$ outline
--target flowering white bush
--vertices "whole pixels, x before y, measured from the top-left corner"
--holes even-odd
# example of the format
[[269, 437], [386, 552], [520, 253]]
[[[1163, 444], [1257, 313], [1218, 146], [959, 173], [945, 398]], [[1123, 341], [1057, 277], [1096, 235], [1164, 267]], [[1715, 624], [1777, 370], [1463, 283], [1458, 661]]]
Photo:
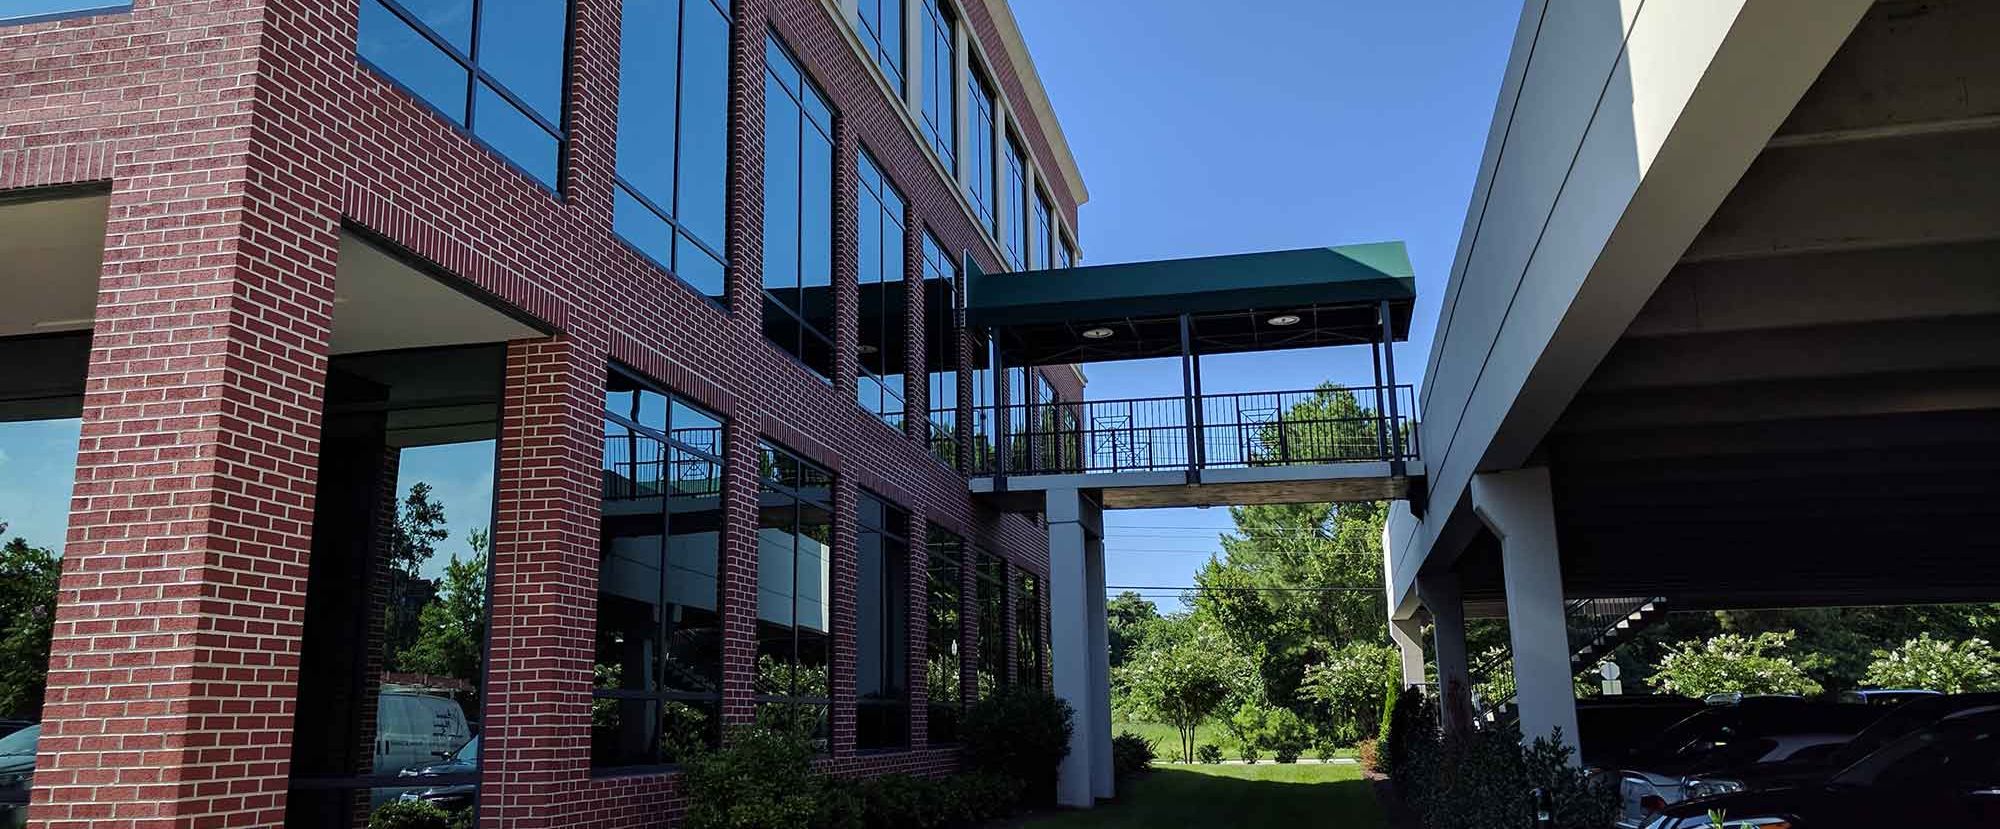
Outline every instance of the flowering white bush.
[[1876, 688], [1925, 689], [1948, 693], [1959, 693], [2000, 690], [2000, 656], [1986, 640], [1975, 637], [1956, 643], [1932, 639], [1927, 632], [1893, 650], [1877, 650], [1872, 653], [1874, 660], [1867, 669], [1865, 681]]
[[1805, 670], [1818, 664], [1818, 656], [1808, 655], [1797, 660], [1780, 654], [1796, 635], [1793, 631], [1763, 633], [1751, 638], [1736, 634], [1722, 634], [1703, 641], [1690, 641], [1671, 646], [1650, 681], [1661, 691], [1699, 698], [1713, 693], [1736, 692], [1747, 694], [1816, 694], [1822, 690], [1820, 684], [1808, 677]]

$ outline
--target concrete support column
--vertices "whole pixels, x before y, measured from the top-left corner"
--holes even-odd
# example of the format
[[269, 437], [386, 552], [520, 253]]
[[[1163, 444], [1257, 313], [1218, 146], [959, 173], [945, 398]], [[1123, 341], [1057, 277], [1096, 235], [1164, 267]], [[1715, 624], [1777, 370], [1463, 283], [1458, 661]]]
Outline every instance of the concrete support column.
[[1109, 798], [1115, 796], [1115, 772], [1111, 759], [1111, 708], [1109, 694], [1108, 626], [1104, 548], [1100, 513], [1095, 521], [1087, 522], [1097, 527], [1086, 534], [1086, 579], [1085, 597], [1089, 607], [1086, 615], [1087, 655], [1090, 671], [1090, 701], [1095, 732], [1090, 735], [1093, 745], [1091, 772], [1094, 797]]
[[1392, 618], [1389, 623], [1390, 636], [1400, 652], [1401, 678], [1403, 687], [1415, 687], [1423, 684], [1425, 680], [1425, 657], [1421, 637], [1421, 623], [1415, 618], [1399, 620]]
[[1418, 590], [1423, 604], [1431, 612], [1438, 670], [1441, 723], [1447, 729], [1466, 730], [1472, 724], [1469, 697], [1471, 686], [1465, 640], [1465, 627], [1463, 607], [1458, 580], [1455, 574], [1419, 575]]
[[1069, 752], [1059, 768], [1056, 797], [1061, 806], [1092, 807], [1100, 791], [1109, 790], [1109, 716], [1107, 650], [1094, 644], [1106, 642], [1103, 588], [1101, 508], [1074, 489], [1051, 489], [1046, 494], [1046, 515], [1049, 535], [1052, 668], [1053, 692], [1072, 706], [1075, 716]]
[[1548, 737], [1553, 730], [1560, 729], [1563, 742], [1572, 749], [1571, 764], [1576, 763], [1576, 712], [1555, 524], [1547, 468], [1474, 475], [1471, 485], [1473, 509], [1484, 525], [1500, 539], [1504, 582], [1521, 728], [1524, 739]]

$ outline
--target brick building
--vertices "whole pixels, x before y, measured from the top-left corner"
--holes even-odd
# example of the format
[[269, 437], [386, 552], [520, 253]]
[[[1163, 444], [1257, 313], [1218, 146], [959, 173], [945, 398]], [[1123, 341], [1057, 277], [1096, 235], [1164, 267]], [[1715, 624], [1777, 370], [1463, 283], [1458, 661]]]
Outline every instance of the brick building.
[[968, 496], [967, 475], [990, 461], [992, 423], [971, 413], [992, 393], [1031, 404], [1081, 396], [1082, 374], [1066, 367], [991, 377], [986, 344], [961, 327], [965, 274], [1072, 265], [1083, 185], [1006, 4], [997, 0], [148, 0], [6, 0], [0, 12], [0, 522], [9, 523], [3, 635], [49, 643], [46, 665], [9, 650], [0, 702], [32, 781], [0, 794], [0, 812], [39, 826], [349, 826], [406, 794], [476, 811], [482, 826], [665, 826], [677, 809], [675, 760], [733, 723], [803, 718], [840, 773], [945, 772], [957, 762], [951, 728], [961, 702], [1008, 682], [1046, 683], [1048, 537], [1034, 516], [996, 514]]

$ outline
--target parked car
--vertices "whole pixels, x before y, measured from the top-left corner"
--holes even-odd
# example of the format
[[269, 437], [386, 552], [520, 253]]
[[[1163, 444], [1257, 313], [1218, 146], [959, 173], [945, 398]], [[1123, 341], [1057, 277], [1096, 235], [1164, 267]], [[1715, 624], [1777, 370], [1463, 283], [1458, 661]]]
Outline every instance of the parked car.
[[1713, 827], [1709, 814], [1722, 813], [1727, 827], [1822, 829], [1880, 829], [1884, 827], [1923, 827], [1927, 829], [1965, 829], [2000, 826], [2000, 706], [1985, 706], [1956, 712], [1885, 745], [1820, 784], [1742, 793], [1692, 800], [1666, 808], [1645, 825], [1645, 829], [1693, 829]]
[[374, 757], [374, 771], [378, 774], [394, 774], [431, 765], [450, 758], [473, 737], [471, 727], [460, 703], [448, 697], [409, 690], [384, 690], [377, 698], [377, 728]]
[[1847, 742], [1829, 750], [1802, 752], [1785, 761], [1730, 769], [1718, 769], [1683, 781], [1683, 790], [1690, 799], [1746, 791], [1817, 784], [1887, 744], [1954, 713], [1986, 706], [2000, 706], [2000, 693], [1975, 693], [1954, 695], [1927, 694], [1888, 709], [1887, 713]]
[[0, 827], [15, 829], [25, 826], [29, 793], [35, 769], [37, 745], [41, 728], [39, 724], [32, 724], [0, 738]]
[[1586, 768], [1614, 768], [1624, 763], [1634, 750], [1647, 743], [1673, 724], [1704, 709], [1700, 701], [1685, 697], [1666, 695], [1622, 695], [1581, 699], [1577, 701], [1579, 760]]
[[1618, 827], [1637, 829], [1667, 806], [1687, 798], [1683, 781], [1716, 772], [1788, 760], [1805, 752], [1828, 752], [1853, 737], [1885, 713], [1882, 707], [1805, 701], [1800, 699], [1748, 697], [1733, 705], [1713, 705], [1671, 726], [1653, 742], [1637, 751], [1619, 771], [1622, 806]]
[[399, 800], [428, 802], [450, 810], [472, 806], [476, 793], [476, 776], [478, 769], [479, 736], [474, 736], [444, 761], [415, 769], [406, 769], [399, 774], [412, 782], [427, 780], [434, 781], [429, 787], [404, 792], [399, 796]]
[[33, 720], [10, 719], [0, 718], [0, 737], [3, 737], [35, 724]]
[[1844, 703], [1894, 706], [1919, 699], [1943, 696], [1941, 692], [1919, 689], [1857, 689], [1841, 692], [1837, 697], [1837, 701]]

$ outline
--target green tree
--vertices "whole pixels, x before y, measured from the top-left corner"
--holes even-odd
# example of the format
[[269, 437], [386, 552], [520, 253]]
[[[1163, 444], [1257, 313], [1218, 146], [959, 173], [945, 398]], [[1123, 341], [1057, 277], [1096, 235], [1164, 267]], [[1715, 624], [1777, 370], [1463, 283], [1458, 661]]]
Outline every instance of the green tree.
[[400, 653], [396, 661], [398, 670], [463, 679], [476, 684], [479, 677], [486, 631], [485, 602], [488, 570], [487, 561], [488, 533], [483, 529], [473, 529], [468, 536], [471, 555], [462, 561], [455, 553], [447, 564], [436, 594], [419, 614], [417, 639]]
[[1329, 720], [1334, 727], [1351, 726], [1356, 734], [1372, 734], [1379, 730], [1383, 689], [1400, 678], [1400, 653], [1395, 647], [1367, 642], [1352, 642], [1334, 651], [1326, 660], [1307, 667], [1300, 693], [1302, 697], [1325, 708]]
[[1928, 633], [1922, 633], [1893, 650], [1875, 650], [1865, 675], [1866, 683], [1877, 687], [1926, 689], [1947, 693], [1962, 693], [2000, 690], [2000, 657], [1988, 641], [1976, 637], [1954, 642], [1932, 639]]
[[1814, 655], [1807, 655], [1797, 660], [1782, 654], [1796, 634], [1789, 631], [1779, 632], [1772, 631], [1749, 637], [1736, 634], [1721, 634], [1702, 641], [1690, 641], [1671, 647], [1650, 681], [1662, 691], [1696, 697], [1723, 692], [1740, 692], [1746, 694], [1816, 694], [1823, 687], [1807, 675], [1806, 669], [1820, 661]]
[[421, 568], [435, 553], [437, 544], [450, 538], [443, 505], [432, 498], [432, 488], [428, 483], [420, 481], [413, 484], [404, 498], [395, 508], [392, 524], [389, 555], [389, 564], [412, 578], [419, 577]]
[[1155, 604], [1133, 591], [1123, 591], [1108, 601], [1106, 607], [1110, 656], [1110, 666], [1115, 669], [1125, 664], [1135, 648], [1141, 644], [1161, 617]]
[[1226, 637], [1203, 625], [1182, 636], [1161, 636], [1146, 643], [1119, 671], [1119, 680], [1127, 690], [1129, 700], [1143, 717], [1174, 726], [1180, 734], [1182, 762], [1193, 762], [1196, 729], [1230, 699], [1252, 694], [1252, 667], [1250, 661], [1238, 653]]
[[[52, 550], [31, 545], [23, 538], [16, 536], [0, 547], [0, 718], [38, 719], [44, 695], [57, 593], [60, 579], [60, 560]], [[0, 535], [4, 534], [8, 526], [0, 521]]]

